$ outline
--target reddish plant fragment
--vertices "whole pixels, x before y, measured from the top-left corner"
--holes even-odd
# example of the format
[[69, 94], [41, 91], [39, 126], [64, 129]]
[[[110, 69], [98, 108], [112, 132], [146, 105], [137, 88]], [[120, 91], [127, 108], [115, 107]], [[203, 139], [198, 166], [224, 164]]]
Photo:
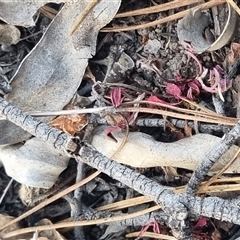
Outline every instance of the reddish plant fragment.
[[[107, 121], [111, 126], [107, 127], [105, 130], [105, 135], [112, 140], [114, 140], [116, 143], [117, 141], [112, 134], [112, 132], [116, 131], [120, 131], [126, 126], [122, 126], [123, 118], [124, 117], [120, 114], [116, 114], [112, 115], [106, 115], [105, 118]], [[114, 107], [118, 107], [122, 103], [123, 99], [122, 94], [123, 88], [120, 87], [116, 87], [111, 90], [110, 95], [111, 102]]]
[[173, 83], [167, 83], [166, 89], [166, 93], [167, 93], [174, 96], [177, 100], [178, 99], [181, 97], [182, 93], [181, 89], [175, 84]]
[[193, 53], [194, 52], [194, 48], [192, 47], [191, 43], [185, 40], [184, 43], [185, 41], [185, 49], [188, 51]]
[[186, 50], [187, 55], [194, 59], [199, 67], [199, 73], [196, 75], [201, 75], [203, 71], [203, 69], [202, 65], [198, 59], [192, 51]]
[[118, 126], [110, 126], [106, 128], [104, 132], [106, 136], [117, 143], [118, 142], [116, 138], [113, 136], [112, 132], [116, 131], [119, 132], [123, 129], [122, 128]]
[[149, 227], [153, 227], [153, 232], [156, 233], [160, 234], [160, 230], [159, 225], [157, 221], [153, 221], [155, 222], [150, 222], [150, 223], [142, 227], [141, 231], [140, 231], [139, 235], [138, 235], [136, 240], [139, 240], [143, 234], [143, 233], [147, 231]]
[[[197, 80], [195, 79], [183, 79], [181, 75], [178, 75], [174, 77], [177, 81], [176, 85], [180, 88], [181, 92], [181, 95], [185, 97], [186, 97], [191, 100], [193, 99], [200, 94], [200, 86], [201, 86]], [[185, 95], [187, 96], [184, 96]]]
[[[170, 105], [175, 105], [179, 104], [179, 102], [177, 103], [170, 103], [165, 101], [161, 99], [156, 96], [152, 95], [153, 96], [148, 97], [146, 100], [150, 102], [161, 103], [161, 104]], [[150, 107], [155, 107], [153, 106], [150, 104], [149, 103]]]
[[[112, 135], [112, 132], [116, 131], [120, 131], [126, 128], [127, 126], [125, 125], [135, 116], [132, 114], [127, 113], [127, 116], [125, 116], [121, 114], [106, 115], [105, 118], [107, 121], [111, 126], [107, 127], [105, 131], [105, 135], [116, 142], [117, 142], [116, 138]], [[120, 87], [116, 87], [111, 90], [110, 95], [111, 102], [114, 107], [116, 107], [120, 106], [123, 101], [122, 93], [124, 89], [125, 88]], [[128, 120], [129, 117], [129, 121]]]
[[191, 100], [192, 100], [196, 97], [194, 96], [198, 96], [200, 93], [200, 86], [198, 82], [194, 79], [190, 81], [187, 84], [189, 88], [188, 87], [187, 94], [187, 98]]
[[194, 98], [200, 94], [200, 85], [197, 80], [193, 79], [189, 79], [185, 80], [179, 75], [177, 75], [176, 78], [177, 82], [175, 83], [168, 83], [166, 87], [166, 92], [169, 94], [173, 95], [176, 99], [180, 99], [183, 97], [193, 100]]
[[[204, 90], [207, 92], [214, 93], [218, 93], [223, 102], [224, 100], [222, 93], [223, 92], [227, 91], [230, 86], [231, 88], [231, 82], [229, 79], [223, 78], [222, 77], [223, 69], [218, 65], [217, 65], [211, 70], [210, 71], [210, 77], [209, 81], [211, 85], [211, 87], [206, 86], [203, 81], [203, 79], [206, 74], [203, 75], [196, 78], [199, 82]], [[203, 71], [206, 72], [207, 70]]]
[[199, 228], [203, 228], [202, 227], [207, 225], [207, 223], [208, 219], [203, 217], [204, 218], [200, 218], [194, 227], [195, 230]]
[[112, 134], [115, 131], [119, 132], [120, 131], [127, 128], [127, 124], [131, 121], [132, 121], [135, 115], [135, 113], [129, 114], [130, 113], [126, 113], [129, 115], [125, 116], [122, 114], [120, 114], [106, 115], [105, 118], [110, 126], [105, 129], [105, 135], [112, 140], [114, 140], [116, 143], [117, 141]]
[[[223, 92], [225, 92], [229, 87], [230, 81], [227, 79], [222, 78], [221, 74], [223, 73], [223, 69], [218, 65], [217, 65], [211, 70], [210, 71], [210, 77], [209, 81], [212, 82], [211, 87], [208, 87], [203, 83], [202, 78], [206, 76], [206, 71], [209, 71], [207, 70], [203, 71], [203, 66], [195, 55], [191, 50], [186, 50], [186, 53], [196, 61], [199, 67], [199, 71], [197, 79], [201, 83], [203, 89], [208, 92], [213, 93], [218, 93], [223, 102], [224, 100], [222, 93]], [[190, 100], [193, 96], [192, 97], [192, 92], [193, 88], [191, 86], [188, 92], [187, 96]], [[197, 86], [195, 86], [195, 90], [197, 90], [198, 92]]]
[[193, 226], [194, 239], [196, 239], [211, 240], [212, 239], [210, 235], [209, 237], [209, 233], [203, 232], [203, 227], [207, 226], [208, 220], [209, 219], [202, 217], [204, 218], [200, 218], [194, 227]]
[[117, 88], [113, 88], [110, 93], [110, 96], [112, 104], [115, 107], [119, 107], [117, 106], [121, 105], [122, 101], [123, 101], [122, 94], [123, 88], [119, 87], [115, 87]]

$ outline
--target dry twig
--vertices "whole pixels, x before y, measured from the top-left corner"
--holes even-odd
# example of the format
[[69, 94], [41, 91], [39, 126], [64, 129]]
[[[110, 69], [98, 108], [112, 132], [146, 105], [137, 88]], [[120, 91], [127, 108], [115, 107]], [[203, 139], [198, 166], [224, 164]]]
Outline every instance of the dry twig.
[[[207, 217], [212, 217], [224, 221], [232, 222], [236, 224], [240, 224], [239, 216], [240, 212], [239, 208], [229, 203], [229, 201], [214, 197], [204, 198], [194, 197], [190, 195], [178, 195], [168, 188], [163, 186], [128, 168], [105, 157], [90, 145], [82, 142], [78, 144], [74, 138], [58, 130], [52, 128], [46, 124], [39, 121], [25, 114], [20, 110], [13, 106], [3, 99], [0, 99], [0, 113], [2, 114], [9, 120], [38, 137], [59, 149], [67, 152], [76, 158], [76, 160], [81, 161], [105, 173], [111, 177], [121, 182], [148, 197], [160, 205], [169, 217], [168, 225], [172, 228], [174, 236], [178, 239], [191, 239], [191, 230], [185, 224], [185, 222], [188, 218], [189, 214], [195, 214]], [[222, 141], [224, 147], [214, 149], [209, 153], [210, 157], [215, 152], [219, 155], [228, 148], [228, 146], [234, 142], [239, 134], [239, 123]], [[12, 222], [19, 222], [19, 218]], [[195, 184], [191, 189], [194, 191]], [[5, 234], [2, 237], [10, 236]]]

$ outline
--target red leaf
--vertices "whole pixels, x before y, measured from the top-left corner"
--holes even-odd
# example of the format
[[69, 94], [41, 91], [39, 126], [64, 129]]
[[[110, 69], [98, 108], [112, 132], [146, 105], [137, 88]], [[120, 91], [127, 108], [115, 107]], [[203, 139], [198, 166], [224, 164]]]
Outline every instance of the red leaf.
[[160, 103], [167, 105], [173, 106], [176, 105], [177, 105], [181, 102], [174, 103], [170, 103], [165, 101], [161, 99], [156, 96], [149, 96], [151, 97], [147, 98], [147, 101], [151, 102]]
[[156, 96], [150, 96], [147, 100], [147, 101], [159, 103], [168, 104], [170, 104], [165, 101], [160, 99]]
[[200, 218], [194, 227], [194, 229], [199, 228], [203, 228], [201, 227], [206, 226], [207, 222], [208, 219], [206, 218], [201, 218], [201, 220]]
[[123, 100], [122, 95], [122, 88], [118, 87], [117, 87], [113, 89], [112, 90], [110, 94], [112, 105], [116, 107], [120, 105], [121, 104]]
[[172, 95], [176, 98], [180, 98], [182, 94], [181, 89], [176, 85], [172, 83], [168, 83], [166, 87], [166, 91], [167, 93]]

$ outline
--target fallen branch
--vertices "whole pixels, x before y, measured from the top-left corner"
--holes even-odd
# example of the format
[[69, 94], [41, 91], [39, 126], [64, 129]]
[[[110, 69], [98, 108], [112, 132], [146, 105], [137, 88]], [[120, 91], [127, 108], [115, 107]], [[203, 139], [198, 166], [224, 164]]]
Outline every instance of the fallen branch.
[[198, 166], [194, 172], [186, 187], [185, 193], [189, 195], [193, 195], [197, 190], [201, 183], [206, 177], [209, 171], [216, 161], [234, 144], [239, 137], [240, 133], [240, 121], [238, 121], [237, 126], [233, 127], [231, 131], [224, 136], [219, 144], [210, 151], [207, 154], [203, 160]]
[[[240, 220], [239, 216], [240, 212], [239, 208], [231, 204], [230, 201], [221, 199], [216, 197], [201, 198], [188, 195], [178, 195], [168, 188], [159, 184], [156, 182], [120, 164], [115, 162], [104, 156], [96, 150], [90, 145], [82, 142], [79, 144], [75, 143], [76, 139], [72, 138], [71, 136], [53, 128], [25, 114], [20, 110], [3, 99], [0, 99], [0, 113], [4, 115], [9, 120], [36, 136], [53, 145], [57, 148], [67, 152], [76, 158], [76, 160], [86, 163], [92, 167], [97, 169], [148, 197], [160, 205], [165, 212], [169, 215], [169, 220], [168, 224], [172, 229], [174, 236], [178, 239], [191, 239], [192, 235], [191, 230], [184, 222], [188, 219], [189, 213], [195, 215], [210, 217], [223, 221], [227, 221], [240, 225]], [[236, 136], [235, 134], [239, 135], [238, 125], [226, 136], [227, 144], [232, 143]], [[0, 237], [4, 238], [4, 235]]]
[[56, 148], [63, 151], [67, 152], [71, 152], [76, 150], [77, 146], [74, 142], [74, 138], [71, 136], [59, 130], [49, 126], [49, 125], [38, 120], [28, 115], [27, 115], [22, 111], [16, 107], [10, 104], [5, 100], [2, 98], [0, 98], [0, 114], [2, 115], [8, 120], [16, 125], [21, 127], [22, 129], [39, 138], [44, 141], [46, 141], [52, 144]]

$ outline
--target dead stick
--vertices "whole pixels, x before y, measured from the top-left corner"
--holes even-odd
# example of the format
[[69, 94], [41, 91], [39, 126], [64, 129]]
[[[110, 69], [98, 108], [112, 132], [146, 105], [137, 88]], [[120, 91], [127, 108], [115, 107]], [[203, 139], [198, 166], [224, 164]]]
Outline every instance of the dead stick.
[[193, 195], [197, 190], [201, 183], [206, 177], [208, 173], [211, 168], [220, 157], [232, 146], [239, 137], [240, 135], [240, 121], [238, 121], [237, 126], [233, 127], [231, 131], [224, 136], [219, 144], [207, 153], [207, 154], [199, 166], [197, 167], [188, 183], [185, 190], [185, 193], [189, 195]]
[[74, 142], [74, 138], [71, 136], [59, 130], [52, 127], [47, 124], [40, 121], [26, 114], [22, 111], [16, 107], [9, 103], [7, 101], [0, 97], [0, 114], [2, 115], [8, 120], [20, 127], [24, 130], [37, 137], [44, 141], [50, 142], [54, 147], [63, 151], [70, 151], [72, 152], [76, 150], [77, 146]]
[[[204, 199], [197, 197], [192, 197], [188, 195], [181, 196], [176, 194], [171, 190], [124, 166], [111, 160], [104, 156], [88, 144], [82, 143], [79, 146], [79, 153], [76, 154], [75, 148], [73, 153], [71, 154], [78, 160], [82, 161], [95, 168], [96, 168], [119, 181], [154, 200], [157, 204], [161, 205], [164, 211], [170, 216], [170, 220], [168, 224], [172, 228], [174, 235], [178, 239], [185, 239], [186, 235], [190, 237], [189, 229], [183, 228], [179, 229], [175, 226], [185, 226], [184, 223], [188, 216], [189, 211], [196, 214], [215, 218], [221, 220], [229, 221], [238, 224], [240, 224], [239, 216], [240, 212], [239, 208], [231, 205], [229, 201], [214, 197]], [[0, 113], [4, 115], [7, 119], [23, 127], [24, 130], [29, 130], [29, 132], [49, 142], [49, 144], [53, 144], [61, 150], [69, 145], [63, 144], [59, 148], [59, 144], [55, 144], [60, 134], [65, 134], [60, 131], [55, 135], [55, 139], [51, 136], [51, 141], [48, 141], [49, 137], [54, 129], [46, 124], [42, 123], [31, 117], [26, 115], [20, 110], [13, 106], [3, 99], [0, 99]], [[67, 134], [64, 139], [72, 140], [72, 138]], [[45, 132], [41, 129], [38, 131], [39, 126], [44, 126]], [[72, 151], [67, 147], [66, 151]], [[235, 132], [239, 135], [239, 130]], [[227, 135], [228, 137], [232, 135]]]

